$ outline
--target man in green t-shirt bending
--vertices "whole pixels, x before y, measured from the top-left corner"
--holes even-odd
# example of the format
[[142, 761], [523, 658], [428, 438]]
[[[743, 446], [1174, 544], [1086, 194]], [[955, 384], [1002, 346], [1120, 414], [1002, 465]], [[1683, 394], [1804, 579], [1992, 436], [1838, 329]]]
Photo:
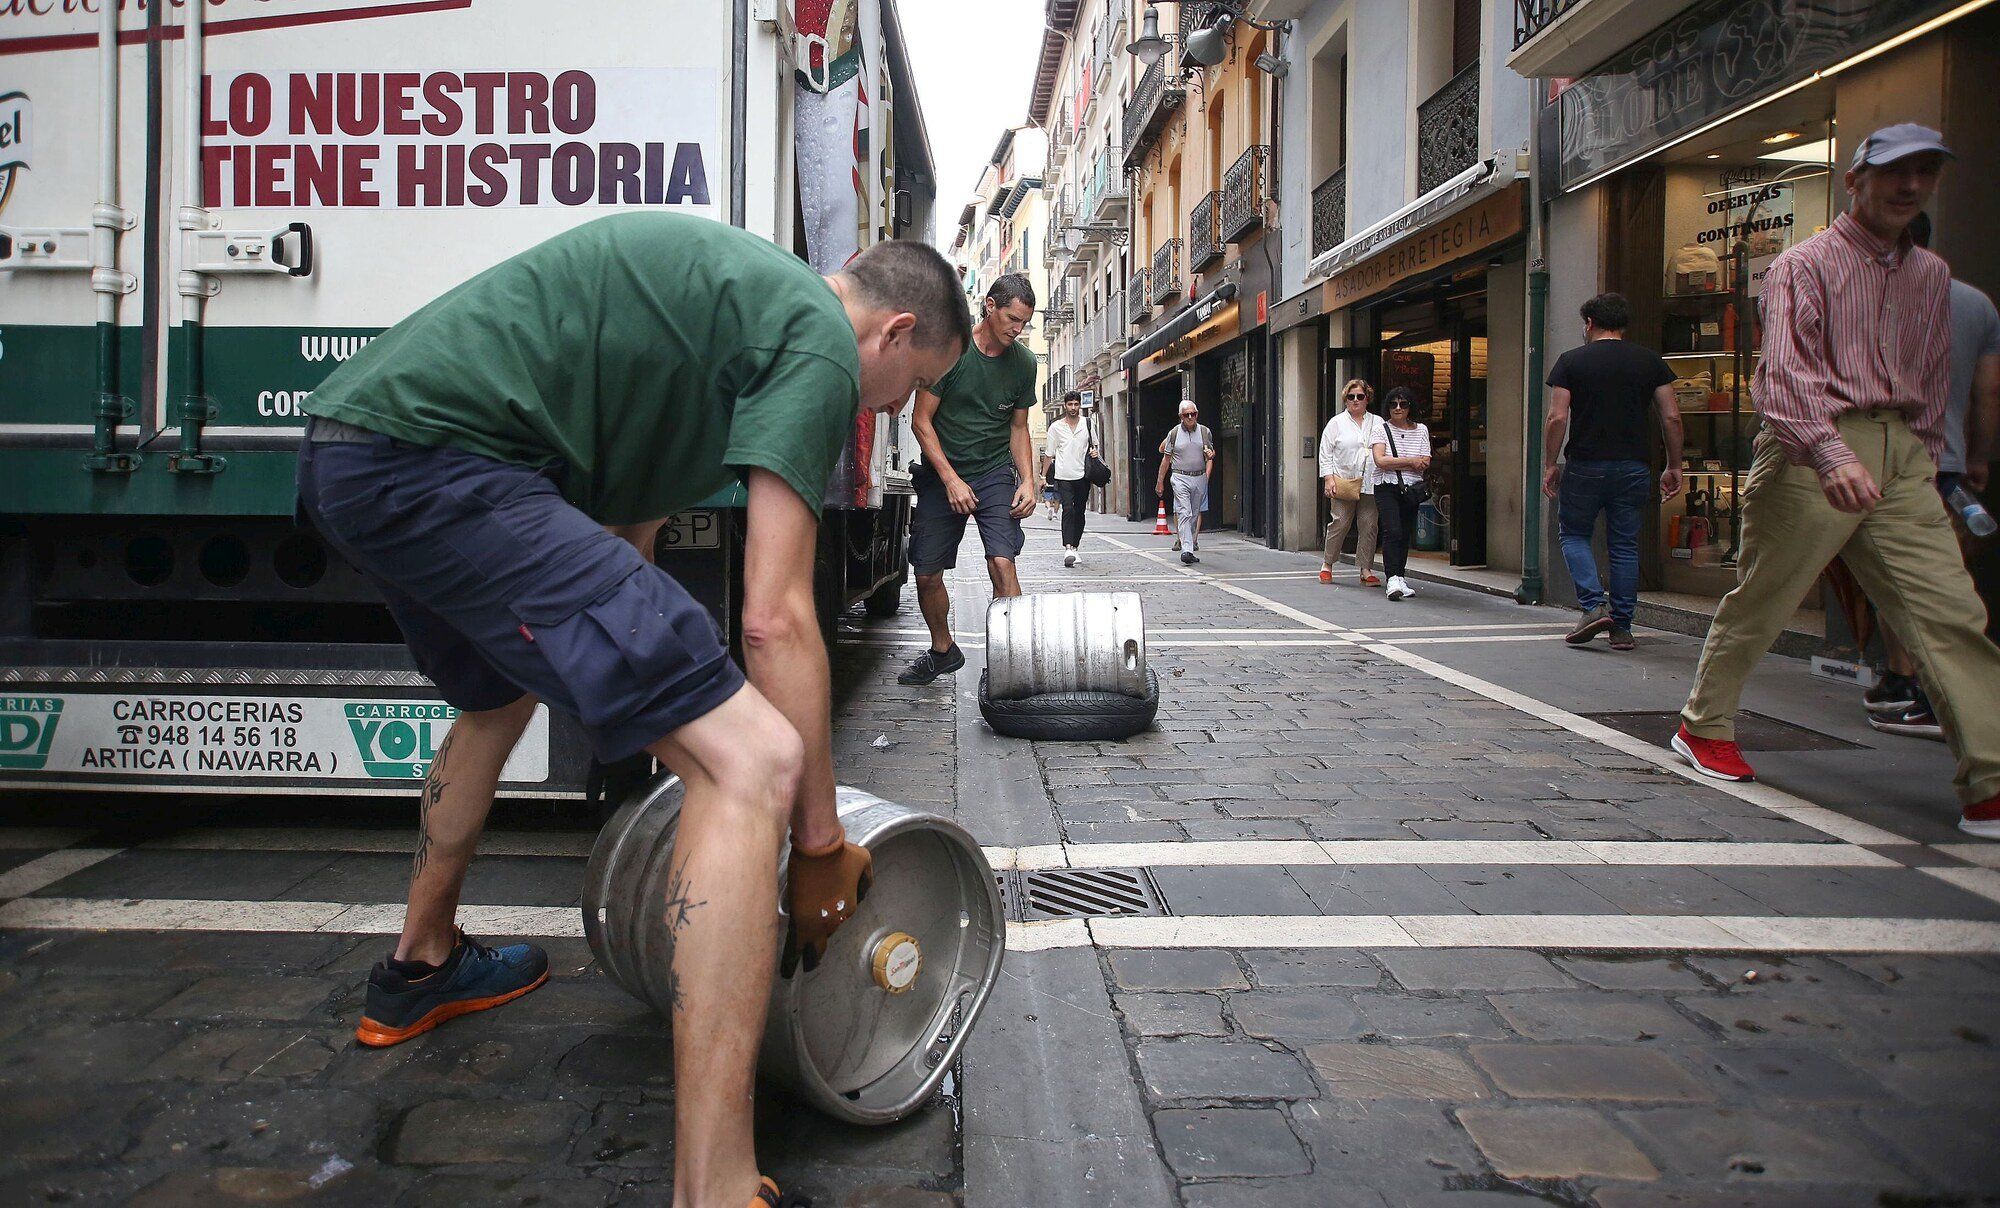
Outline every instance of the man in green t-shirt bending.
[[[499, 264], [418, 310], [332, 374], [313, 398], [299, 461], [300, 510], [338, 552], [377, 584], [421, 669], [460, 713], [427, 769], [406, 919], [394, 952], [371, 970], [357, 1038], [366, 1046], [396, 1045], [458, 1015], [502, 1005], [544, 983], [548, 959], [534, 945], [482, 946], [454, 926], [460, 891], [504, 764], [540, 701], [575, 716], [606, 763], [649, 751], [680, 776], [686, 789], [668, 880], [676, 1066], [676, 1203], [734, 1208], [779, 1197], [758, 1171], [752, 1144], [752, 1081], [779, 937], [777, 867], [790, 829], [788, 967], [812, 968], [869, 885], [869, 852], [847, 842], [836, 812], [827, 657], [813, 610], [817, 513], [859, 411], [892, 410], [948, 372], [970, 338], [957, 276], [936, 251], [911, 242], [876, 245], [827, 278], [781, 248], [736, 228], [689, 216], [634, 212], [587, 223]], [[650, 558], [661, 520], [739, 479], [748, 486], [742, 624], [748, 684], [708, 613]]]
[[1033, 287], [1022, 274], [1001, 275], [988, 290], [969, 347], [933, 389], [919, 392], [911, 422], [924, 456], [915, 476], [917, 493], [909, 548], [921, 607], [933, 644], [898, 677], [902, 684], [924, 684], [964, 666], [964, 656], [951, 637], [945, 572], [953, 568], [968, 519], [977, 519], [995, 598], [1021, 595], [1014, 562], [1025, 543], [1020, 520], [1033, 512], [1037, 497], [1027, 413], [1034, 400], [1038, 365], [1035, 355], [1017, 340], [1036, 308]]

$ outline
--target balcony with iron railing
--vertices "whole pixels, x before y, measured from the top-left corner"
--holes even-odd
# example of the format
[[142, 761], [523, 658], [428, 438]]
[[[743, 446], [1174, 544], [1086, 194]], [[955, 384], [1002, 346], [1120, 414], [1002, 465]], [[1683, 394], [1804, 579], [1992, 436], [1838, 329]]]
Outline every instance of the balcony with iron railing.
[[1474, 164], [1478, 158], [1480, 81], [1480, 61], [1474, 61], [1418, 106], [1418, 194], [1424, 195]]
[[1098, 158], [1093, 168], [1090, 194], [1081, 214], [1086, 223], [1115, 225], [1124, 223], [1129, 211], [1129, 195], [1123, 171], [1113, 164], [1111, 155], [1108, 150]]
[[1518, 49], [1584, 0], [1515, 0], [1515, 25], [1513, 47]]
[[1185, 45], [1190, 34], [1211, 24], [1223, 6], [1210, 0], [1184, 0], [1179, 6], [1179, 45]]
[[1312, 191], [1312, 255], [1316, 257], [1342, 243], [1346, 237], [1346, 192], [1345, 165], [1335, 170]]
[[1127, 300], [1126, 316], [1129, 326], [1149, 319], [1152, 313], [1151, 301], [1148, 291], [1148, 270], [1142, 267], [1135, 270], [1131, 276], [1126, 294]]
[[1103, 329], [1102, 352], [1115, 356], [1123, 351], [1129, 342], [1128, 337], [1129, 326], [1126, 294], [1123, 289], [1112, 294], [1100, 314]]
[[1163, 303], [1173, 298], [1182, 291], [1180, 272], [1181, 241], [1178, 236], [1163, 242], [1153, 253], [1148, 279], [1150, 301], [1157, 303]]
[[1226, 245], [1221, 233], [1222, 192], [1212, 191], [1201, 198], [1192, 210], [1188, 246], [1188, 270], [1196, 274], [1204, 270], [1212, 263], [1221, 259]]
[[1270, 149], [1268, 145], [1259, 144], [1248, 147], [1225, 172], [1221, 220], [1222, 237], [1229, 242], [1239, 241], [1262, 226], [1268, 191], [1268, 168]]
[[1146, 69], [1123, 112], [1122, 127], [1125, 166], [1129, 167], [1137, 163], [1152, 145], [1168, 118], [1184, 101], [1186, 93], [1170, 64], [1177, 56], [1169, 51]]

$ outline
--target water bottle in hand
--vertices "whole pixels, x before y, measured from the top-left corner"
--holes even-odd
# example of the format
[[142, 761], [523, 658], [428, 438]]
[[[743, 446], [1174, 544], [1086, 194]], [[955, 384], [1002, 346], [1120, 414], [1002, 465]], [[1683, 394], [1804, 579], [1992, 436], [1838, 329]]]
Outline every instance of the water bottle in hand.
[[2000, 524], [1981, 502], [1968, 488], [1961, 484], [1948, 495], [1946, 501], [1960, 516], [1968, 529], [1975, 537], [1989, 537], [2000, 529]]

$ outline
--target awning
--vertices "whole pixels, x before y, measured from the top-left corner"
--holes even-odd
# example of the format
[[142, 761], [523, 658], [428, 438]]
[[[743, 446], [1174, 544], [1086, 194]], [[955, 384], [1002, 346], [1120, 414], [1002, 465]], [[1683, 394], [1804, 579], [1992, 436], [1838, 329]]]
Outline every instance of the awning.
[[1175, 340], [1182, 338], [1205, 322], [1237, 295], [1237, 285], [1228, 281], [1176, 315], [1167, 323], [1147, 335], [1130, 347], [1120, 360], [1124, 369], [1130, 372], [1147, 358]]
[[1360, 233], [1321, 254], [1311, 262], [1305, 285], [1319, 283], [1363, 260], [1401, 236], [1463, 209], [1491, 190], [1512, 184], [1518, 174], [1512, 170], [1500, 172], [1501, 154], [1475, 164]]

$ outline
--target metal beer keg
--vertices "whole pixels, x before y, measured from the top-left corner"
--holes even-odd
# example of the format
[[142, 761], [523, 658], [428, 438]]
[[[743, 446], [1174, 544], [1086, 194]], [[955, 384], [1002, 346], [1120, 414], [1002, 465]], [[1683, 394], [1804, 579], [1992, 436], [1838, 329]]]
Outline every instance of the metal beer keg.
[[[775, 979], [759, 1062], [761, 1072], [835, 1118], [878, 1125], [902, 1118], [929, 1100], [987, 1001], [1004, 955], [1005, 918], [996, 880], [976, 841], [955, 823], [842, 786], [837, 806], [849, 840], [870, 850], [874, 860], [874, 886], [853, 917], [835, 933], [817, 969]], [[585, 934], [598, 963], [616, 983], [670, 1019], [672, 942], [664, 917], [666, 876], [684, 790], [678, 778], [666, 774], [618, 811], [599, 835], [586, 872], [582, 903]]]
[[1146, 640], [1141, 596], [1133, 592], [1028, 595], [994, 600], [989, 609], [986, 638], [987, 686], [993, 700], [1016, 700], [1047, 693], [1108, 692], [1142, 698], [1147, 692]]

